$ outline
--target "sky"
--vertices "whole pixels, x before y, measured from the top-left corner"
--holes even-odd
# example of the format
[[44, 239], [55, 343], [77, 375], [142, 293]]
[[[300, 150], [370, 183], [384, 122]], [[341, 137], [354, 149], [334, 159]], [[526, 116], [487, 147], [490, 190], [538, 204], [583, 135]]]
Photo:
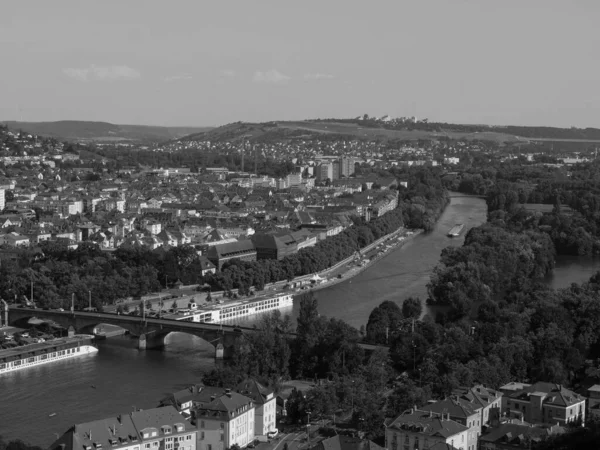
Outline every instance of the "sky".
[[416, 116], [434, 121], [457, 123], [600, 127], [600, 33], [597, 28], [600, 4], [597, 0], [99, 0], [1, 0], [0, 23], [0, 120], [48, 121], [61, 120], [90, 120], [116, 123], [174, 126], [216, 126], [237, 121], [253, 122], [323, 118], [347, 118], [362, 115]]

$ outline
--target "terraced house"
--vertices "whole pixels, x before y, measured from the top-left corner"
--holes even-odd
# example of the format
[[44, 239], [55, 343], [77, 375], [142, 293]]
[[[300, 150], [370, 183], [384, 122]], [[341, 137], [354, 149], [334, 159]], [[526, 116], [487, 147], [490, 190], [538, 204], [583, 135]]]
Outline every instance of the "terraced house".
[[51, 450], [177, 450], [196, 450], [197, 432], [196, 428], [188, 422], [172, 407], [168, 407], [137, 411], [108, 418], [75, 425], [70, 428], [48, 448]]

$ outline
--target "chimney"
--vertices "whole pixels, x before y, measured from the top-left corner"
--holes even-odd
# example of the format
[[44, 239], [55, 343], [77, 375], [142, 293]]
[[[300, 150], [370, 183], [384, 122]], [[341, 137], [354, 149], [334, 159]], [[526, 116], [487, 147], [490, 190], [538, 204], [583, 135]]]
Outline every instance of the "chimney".
[[214, 401], [216, 398], [216, 396], [214, 395], [211, 396], [211, 401]]
[[118, 423], [120, 424], [122, 423], [122, 419], [121, 415], [118, 415], [117, 418]]
[[65, 450], [66, 446], [66, 445], [65, 443], [61, 443], [59, 446], [61, 450]]
[[429, 414], [429, 418], [432, 418], [433, 417], [433, 413], [430, 409]]

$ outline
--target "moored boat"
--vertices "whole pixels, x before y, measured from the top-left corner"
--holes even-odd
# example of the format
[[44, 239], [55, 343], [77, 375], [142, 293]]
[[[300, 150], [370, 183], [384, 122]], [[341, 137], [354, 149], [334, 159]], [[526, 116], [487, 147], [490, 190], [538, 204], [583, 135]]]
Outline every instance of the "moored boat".
[[463, 230], [465, 226], [464, 224], [457, 224], [448, 232], [448, 236], [451, 237], [456, 237], [460, 235]]
[[92, 344], [94, 336], [90, 335], [75, 335], [75, 336], [56, 339], [43, 342], [0, 350], [0, 374], [16, 371], [60, 360], [98, 352], [97, 348]]

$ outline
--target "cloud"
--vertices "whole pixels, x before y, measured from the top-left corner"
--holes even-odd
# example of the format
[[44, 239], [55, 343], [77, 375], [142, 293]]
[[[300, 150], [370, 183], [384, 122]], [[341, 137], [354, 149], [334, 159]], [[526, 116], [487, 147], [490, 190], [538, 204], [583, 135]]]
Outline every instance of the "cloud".
[[234, 70], [226, 69], [220, 71], [221, 76], [227, 78], [231, 78], [235, 77], [236, 74]]
[[288, 81], [292, 78], [274, 69], [264, 72], [258, 71], [254, 73], [253, 81], [259, 83], [266, 83], [281, 84]]
[[188, 80], [192, 79], [192, 75], [185, 73], [187, 74], [181, 74], [168, 76], [164, 78], [165, 83], [166, 82], [181, 81]]
[[130, 67], [122, 65], [116, 66], [98, 66], [92, 65], [87, 68], [67, 68], [63, 69], [63, 73], [69, 77], [81, 81], [103, 81], [130, 80], [140, 78], [141, 74], [139, 71]]
[[321, 73], [309, 73], [304, 75], [304, 79], [307, 80], [320, 80], [331, 79], [335, 78], [334, 75]]

